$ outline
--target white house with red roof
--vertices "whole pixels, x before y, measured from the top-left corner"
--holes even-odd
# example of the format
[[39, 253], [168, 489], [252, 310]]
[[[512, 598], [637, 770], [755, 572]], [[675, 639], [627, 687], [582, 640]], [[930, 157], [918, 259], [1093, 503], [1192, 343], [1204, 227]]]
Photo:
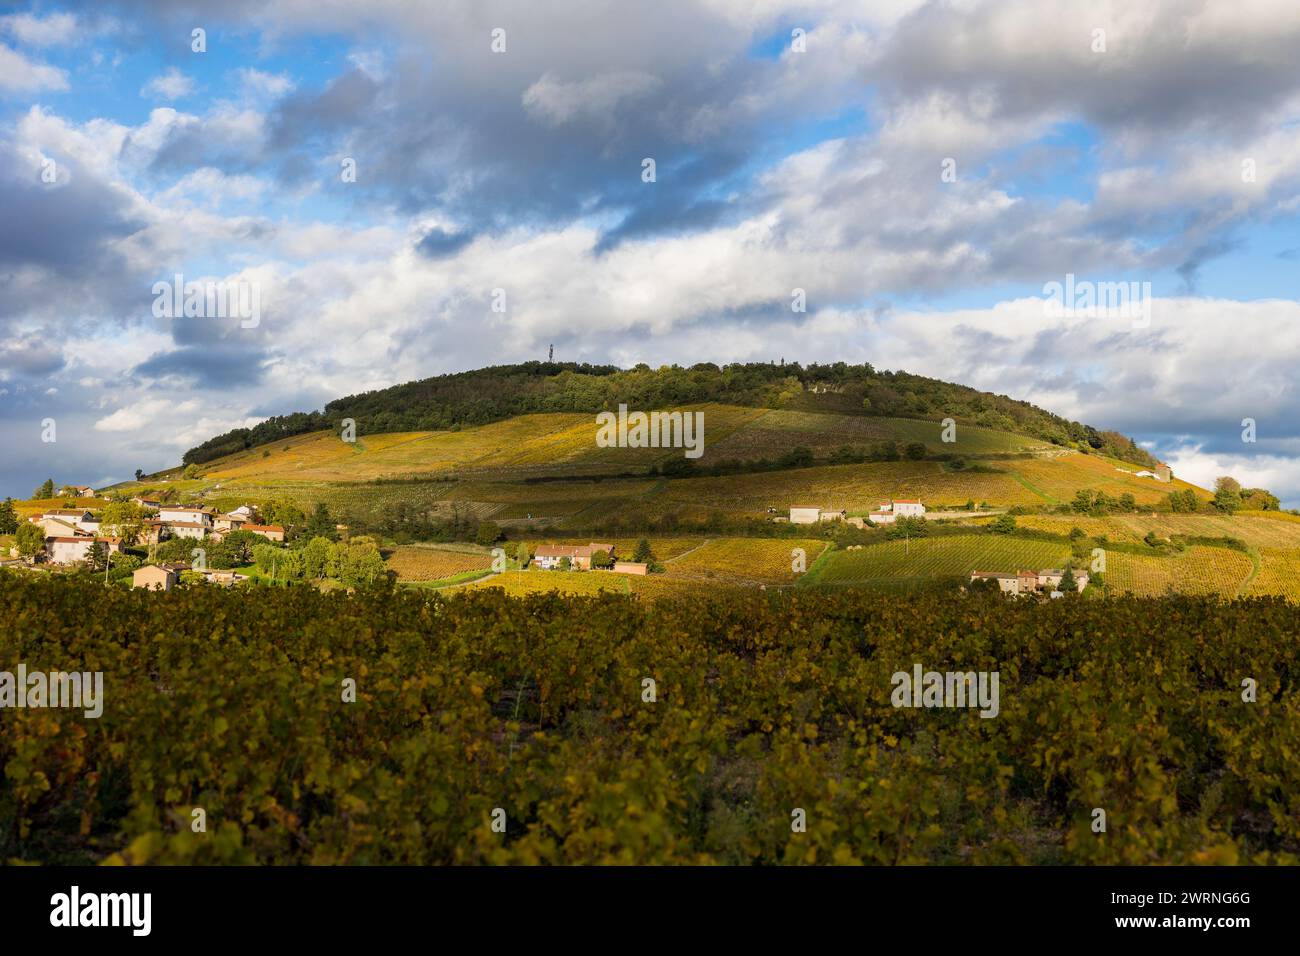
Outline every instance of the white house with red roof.
[[890, 502], [881, 503], [877, 509], [869, 514], [869, 519], [876, 524], [892, 524], [900, 517], [924, 517], [927, 512], [921, 500], [903, 499], [897, 499]]

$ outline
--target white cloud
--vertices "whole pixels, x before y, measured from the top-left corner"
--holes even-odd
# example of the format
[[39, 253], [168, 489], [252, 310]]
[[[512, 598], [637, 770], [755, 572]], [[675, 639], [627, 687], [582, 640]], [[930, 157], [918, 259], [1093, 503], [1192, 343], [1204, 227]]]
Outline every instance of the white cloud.
[[293, 90], [295, 85], [291, 78], [285, 73], [276, 74], [262, 71], [252, 68], [242, 68], [236, 72], [241, 85], [246, 93], [255, 96], [276, 99]]
[[31, 93], [47, 90], [55, 91], [68, 89], [67, 74], [64, 70], [33, 61], [4, 44], [0, 43], [0, 92], [17, 93]]
[[65, 44], [76, 36], [77, 26], [77, 17], [68, 13], [55, 13], [43, 18], [27, 13], [0, 16], [0, 29], [10, 34], [20, 42], [28, 45], [42, 47]]
[[140, 91], [142, 97], [170, 100], [174, 100], [186, 97], [193, 91], [194, 87], [193, 81], [176, 67], [172, 67], [163, 73], [150, 79]]

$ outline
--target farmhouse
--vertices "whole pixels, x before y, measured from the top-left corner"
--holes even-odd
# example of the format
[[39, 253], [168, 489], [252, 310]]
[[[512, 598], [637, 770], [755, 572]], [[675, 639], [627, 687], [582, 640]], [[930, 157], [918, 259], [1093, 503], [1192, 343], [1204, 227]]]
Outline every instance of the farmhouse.
[[74, 527], [80, 531], [94, 534], [99, 530], [99, 520], [89, 509], [53, 509], [43, 512], [38, 520], [42, 522], [48, 519], [54, 519]]
[[161, 508], [161, 502], [155, 499], [139, 497], [134, 497], [129, 500], [139, 507], [154, 510]]
[[30, 523], [40, 526], [47, 537], [63, 536], [68, 537], [93, 537], [92, 532], [81, 529], [69, 518], [63, 518], [40, 516], [29, 518]]
[[166, 524], [170, 524], [174, 522], [195, 523], [209, 530], [213, 525], [213, 519], [216, 514], [215, 510], [210, 508], [175, 505], [161, 505], [159, 509], [159, 519]]
[[821, 510], [815, 507], [797, 506], [790, 507], [789, 519], [790, 523], [799, 524], [812, 524], [820, 521]]
[[171, 566], [148, 565], [134, 571], [132, 579], [132, 587], [154, 590], [169, 590], [177, 583], [178, 577], [177, 571]]
[[86, 486], [77, 486], [75, 489], [78, 497], [95, 497], [95, 491], [93, 488]]
[[218, 514], [214, 516], [213, 521], [214, 531], [222, 532], [243, 530], [250, 522], [248, 515], [232, 512], [227, 514]]
[[[1064, 569], [1043, 569], [1038, 571], [1022, 570], [1013, 573], [997, 572], [971, 571], [970, 584], [982, 580], [996, 580], [1002, 593], [1021, 594], [1038, 593], [1044, 591], [1057, 592], [1065, 574]], [[1077, 591], [1082, 592], [1088, 583], [1089, 577], [1086, 571], [1078, 570], [1073, 572]]]
[[285, 531], [283, 527], [278, 525], [263, 525], [259, 524], [245, 523], [240, 530], [248, 531], [266, 538], [271, 541], [276, 542], [283, 542], [285, 539]]
[[102, 544], [106, 554], [121, 553], [121, 541], [117, 538], [87, 536], [59, 537], [46, 537], [45, 548], [50, 562], [56, 564], [71, 564], [82, 563], [89, 557], [91, 548], [97, 543]]
[[560, 568], [563, 561], [566, 557], [573, 569], [590, 570], [592, 558], [597, 551], [605, 551], [612, 559], [616, 548], [611, 544], [593, 542], [583, 546], [547, 545], [539, 546], [534, 553], [533, 560], [540, 569], [549, 570]]
[[878, 508], [867, 517], [875, 524], [891, 524], [901, 517], [924, 517], [927, 511], [920, 500], [894, 500], [890, 502], [881, 503]]
[[193, 521], [168, 521], [161, 522], [161, 526], [169, 530], [174, 537], [180, 538], [203, 539], [207, 534], [210, 527], [201, 522]]

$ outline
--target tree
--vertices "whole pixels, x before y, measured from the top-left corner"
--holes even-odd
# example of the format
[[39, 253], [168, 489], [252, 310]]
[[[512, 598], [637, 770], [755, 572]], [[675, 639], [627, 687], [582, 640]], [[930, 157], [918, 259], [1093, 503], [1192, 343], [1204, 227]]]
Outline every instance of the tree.
[[33, 499], [49, 499], [54, 497], [55, 487], [52, 478], [47, 478], [46, 481], [36, 488], [32, 495]]
[[200, 470], [197, 464], [189, 464], [184, 469], [182, 475], [183, 479], [197, 479], [202, 477]]
[[105, 506], [101, 514], [101, 528], [106, 532], [123, 539], [126, 544], [134, 544], [144, 530], [144, 512], [139, 506], [129, 501], [112, 502]]
[[28, 522], [24, 522], [16, 530], [16, 543], [21, 557], [32, 559], [44, 550], [45, 533], [42, 526]]
[[388, 575], [381, 555], [374, 542], [364, 541], [349, 543], [338, 543], [333, 546], [333, 564], [336, 570], [336, 576], [345, 584], [351, 587], [361, 587], [378, 583]]
[[1075, 496], [1072, 505], [1075, 511], [1082, 514], [1088, 513], [1093, 508], [1093, 492], [1089, 489], [1080, 489]]
[[319, 502], [315, 507], [313, 512], [304, 529], [304, 533], [312, 538], [321, 537], [332, 540], [337, 537], [335, 522], [331, 516], [325, 503]]
[[1133, 512], [1137, 510], [1136, 500], [1132, 493], [1126, 492], [1119, 496], [1119, 505], [1121, 509], [1127, 512]]
[[1241, 495], [1243, 508], [1254, 510], [1273, 511], [1279, 511], [1281, 506], [1280, 499], [1265, 489], [1259, 488], [1243, 489]]
[[475, 534], [475, 542], [483, 546], [490, 546], [500, 539], [501, 535], [501, 531], [499, 527], [495, 522], [489, 521], [481, 521], [478, 525]]
[[18, 529], [18, 516], [11, 497], [6, 497], [0, 505], [0, 534], [12, 534]]
[[1057, 589], [1066, 593], [1077, 592], [1078, 588], [1077, 581], [1071, 568], [1067, 566]]
[[905, 456], [910, 460], [923, 460], [927, 454], [927, 448], [923, 443], [917, 442], [907, 443], [904, 452]]
[[1068, 536], [1072, 541], [1076, 541], [1085, 537], [1085, 533], [1079, 526], [1073, 526], [1070, 531]]
[[1227, 514], [1233, 514], [1241, 505], [1241, 484], [1229, 476], [1221, 476], [1215, 480], [1215, 493], [1212, 503], [1215, 508]]
[[1002, 514], [995, 518], [989, 525], [991, 531], [1000, 534], [1009, 534], [1014, 532], [1017, 526], [1015, 518], [1009, 514]]
[[592, 568], [608, 568], [612, 566], [613, 562], [608, 551], [602, 549], [598, 549], [592, 554], [591, 561]]
[[89, 570], [98, 572], [107, 569], [109, 559], [107, 547], [102, 541], [95, 540], [88, 549], [84, 564]]
[[641, 538], [638, 542], [633, 555], [632, 560], [639, 563], [649, 563], [655, 559], [649, 540], [645, 538]]
[[134, 473], [136, 482], [138, 482], [142, 480], [144, 473], [142, 469], [137, 468]]
[[312, 538], [301, 550], [304, 573], [306, 577], [317, 580], [324, 578], [329, 568], [332, 543], [327, 537], [319, 536]]
[[253, 550], [257, 545], [266, 542], [262, 536], [250, 531], [237, 530], [226, 533], [222, 541], [222, 545], [232, 561], [232, 566], [247, 564], [253, 561]]

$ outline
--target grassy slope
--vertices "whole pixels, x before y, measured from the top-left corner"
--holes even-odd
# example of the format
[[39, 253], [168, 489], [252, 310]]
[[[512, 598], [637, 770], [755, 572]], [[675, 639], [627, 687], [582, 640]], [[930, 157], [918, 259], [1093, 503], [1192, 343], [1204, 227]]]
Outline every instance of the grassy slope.
[[[977, 470], [956, 470], [940, 461], [881, 462], [686, 479], [617, 478], [681, 453], [659, 449], [603, 449], [596, 447], [591, 415], [539, 414], [457, 431], [381, 434], [345, 444], [330, 432], [299, 436], [208, 463], [202, 480], [171, 480], [167, 486], [222, 508], [284, 496], [309, 506], [322, 500], [339, 514], [373, 512], [389, 501], [444, 516], [457, 508], [480, 518], [551, 523], [555, 529], [537, 540], [560, 540], [565, 526], [580, 530], [609, 515], [653, 519], [672, 512], [685, 519], [714, 512], [755, 517], [801, 504], [862, 512], [891, 497], [917, 497], [931, 507], [986, 502], [994, 506], [1051, 505], [1070, 501], [1081, 487], [1132, 494], [1141, 505], [1155, 506], [1171, 489], [1194, 487], [1177, 480], [1169, 485], [1134, 476], [1135, 466], [1094, 455], [1067, 452], [1022, 436], [959, 425], [956, 444], [944, 444], [936, 422], [703, 404], [706, 427], [704, 464], [728, 459], [774, 458], [800, 445], [822, 458], [844, 445], [859, 446], [886, 439], [925, 443], [931, 452], [964, 455]], [[1140, 514], [1099, 519], [1069, 516], [1027, 516], [1022, 524], [1064, 534], [1074, 525], [1117, 542], [1138, 542], [1147, 533], [1240, 538], [1251, 548], [1251, 556], [1200, 548], [1179, 558], [1124, 556], [1108, 576], [1114, 586], [1157, 594], [1166, 588], [1223, 593], [1294, 593], [1300, 570], [1300, 521], [1256, 513], [1229, 517]], [[781, 576], [737, 571], [755, 560], [737, 552], [719, 560], [731, 571], [685, 575], [691, 561], [650, 583], [629, 583], [627, 591], [659, 594], [725, 580], [787, 584]], [[858, 552], [831, 555], [818, 566], [826, 581], [908, 578], [916, 562], [890, 564], [884, 550], [870, 557]], [[921, 570], [920, 576], [1059, 563], [1045, 554], [991, 555], [979, 545], [969, 559]], [[491, 580], [521, 588], [553, 589], [559, 580], [521, 582], [508, 576]], [[787, 565], [791, 544], [782, 542], [770, 566]], [[25, 515], [51, 502], [19, 504]], [[572, 480], [524, 481], [539, 476], [568, 476]], [[947, 539], [920, 549], [959, 546]], [[431, 574], [412, 567], [409, 578]], [[416, 479], [375, 484], [379, 478]]]

